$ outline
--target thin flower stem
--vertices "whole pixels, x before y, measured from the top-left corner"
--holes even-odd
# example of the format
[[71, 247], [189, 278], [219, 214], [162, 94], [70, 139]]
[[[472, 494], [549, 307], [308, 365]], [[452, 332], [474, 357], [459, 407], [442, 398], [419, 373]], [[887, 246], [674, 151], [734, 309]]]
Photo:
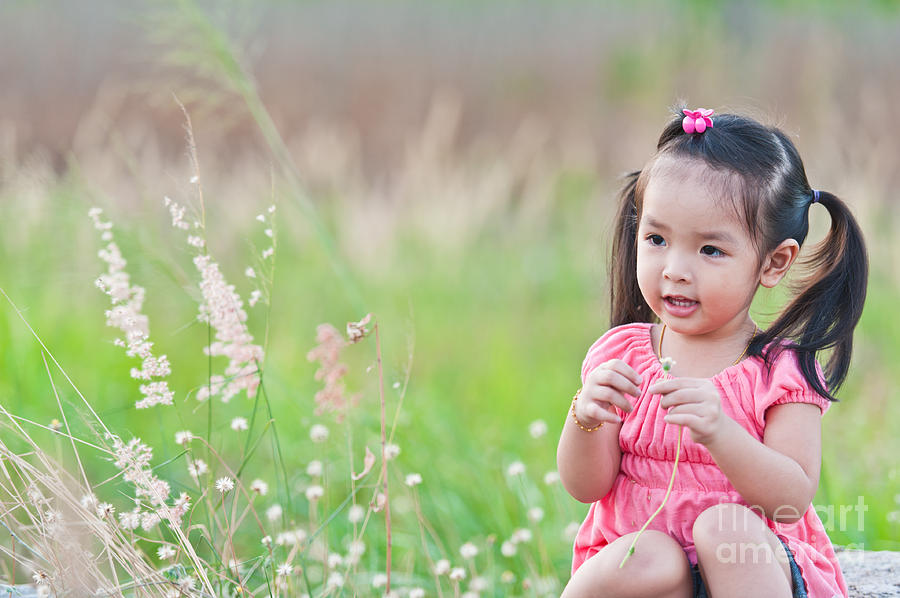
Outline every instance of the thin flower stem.
[[640, 529], [633, 539], [629, 548], [621, 562], [618, 568], [622, 568], [627, 560], [634, 552], [637, 540], [651, 522], [661, 511], [665, 505], [668, 499], [673, 486], [679, 461], [682, 439], [683, 425], [679, 425], [678, 430], [678, 437], [675, 460], [666, 493], [660, 505]]
[[381, 430], [382, 452], [382, 483], [385, 500], [386, 542], [386, 574], [387, 578], [386, 582], [385, 593], [390, 595], [391, 569], [391, 550], [392, 546], [391, 537], [391, 529], [390, 506], [388, 482], [386, 452], [386, 430], [385, 411], [386, 411], [381, 350], [379, 328], [377, 320], [373, 328], [375, 328], [377, 363], [379, 378], [379, 389], [381, 404]]
[[412, 491], [415, 511], [419, 525], [420, 535], [424, 556], [430, 571], [435, 580], [435, 584], [438, 595], [438, 598], [444, 598], [441, 589], [439, 576], [434, 572], [435, 566], [434, 562], [429, 553], [429, 549], [426, 536], [426, 529], [427, 523], [422, 512], [418, 492], [414, 486]]
[[261, 375], [258, 393], [262, 393], [265, 407], [270, 423], [271, 421], [273, 450], [276, 454], [278, 464], [281, 470], [284, 486], [284, 497], [288, 508], [288, 512], [292, 512], [293, 507], [287, 470], [282, 451], [275, 421], [265, 384], [263, 382]]

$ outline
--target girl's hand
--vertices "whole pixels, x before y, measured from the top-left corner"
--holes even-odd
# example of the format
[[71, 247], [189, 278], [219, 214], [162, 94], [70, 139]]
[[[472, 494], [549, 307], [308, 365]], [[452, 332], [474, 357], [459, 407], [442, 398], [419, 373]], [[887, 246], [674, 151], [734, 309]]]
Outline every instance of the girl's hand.
[[649, 393], [662, 395], [660, 406], [668, 410], [664, 419], [667, 423], [686, 425], [691, 431], [693, 441], [703, 445], [711, 443], [726, 427], [728, 417], [722, 412], [720, 396], [718, 390], [710, 379], [702, 378], [675, 378], [653, 383], [648, 389]]
[[603, 422], [620, 423], [622, 419], [611, 409], [614, 405], [627, 412], [631, 412], [633, 408], [629, 400], [624, 396], [626, 393], [636, 397], [640, 396], [642, 379], [633, 368], [620, 359], [613, 359], [596, 367], [588, 374], [578, 399], [575, 403], [576, 418], [586, 426], [593, 427]]

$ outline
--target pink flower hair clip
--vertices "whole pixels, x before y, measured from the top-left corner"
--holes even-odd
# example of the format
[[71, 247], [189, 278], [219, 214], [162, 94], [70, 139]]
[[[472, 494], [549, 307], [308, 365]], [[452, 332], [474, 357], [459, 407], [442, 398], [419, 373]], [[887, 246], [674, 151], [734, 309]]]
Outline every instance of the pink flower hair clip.
[[708, 127], [713, 128], [713, 121], [710, 117], [714, 114], [714, 109], [705, 109], [701, 108], [694, 111], [686, 109], [682, 110], [685, 116], [682, 122], [683, 129], [687, 134], [698, 133], [703, 133]]

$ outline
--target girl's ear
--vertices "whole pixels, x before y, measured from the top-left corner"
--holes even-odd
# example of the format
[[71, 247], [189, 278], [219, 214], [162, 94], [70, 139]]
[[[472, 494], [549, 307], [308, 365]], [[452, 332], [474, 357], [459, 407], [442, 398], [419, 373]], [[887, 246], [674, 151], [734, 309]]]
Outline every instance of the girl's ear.
[[772, 288], [777, 285], [787, 272], [799, 253], [799, 245], [796, 240], [791, 238], [783, 241], [773, 250], [766, 256], [760, 274], [760, 284], [767, 288]]

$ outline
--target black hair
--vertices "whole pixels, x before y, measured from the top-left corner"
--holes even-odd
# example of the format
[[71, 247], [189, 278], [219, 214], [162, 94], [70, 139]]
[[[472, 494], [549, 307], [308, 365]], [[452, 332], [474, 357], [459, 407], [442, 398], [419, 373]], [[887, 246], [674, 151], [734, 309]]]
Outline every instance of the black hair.
[[[683, 114], [679, 110], [662, 132], [657, 145], [657, 153], [643, 170], [627, 174], [621, 193], [611, 256], [610, 321], [612, 327], [633, 322], [652, 322], [657, 319], [640, 292], [636, 274], [637, 232], [643, 195], [653, 164], [663, 156], [700, 161], [723, 180], [757, 250], [759, 262], [785, 239], [794, 239], [802, 247], [808, 232], [808, 213], [817, 193], [809, 185], [802, 160], [792, 141], [778, 128], [766, 126], [750, 118], [732, 114], [714, 115], [713, 126], [702, 133], [687, 134], [682, 127]], [[746, 355], [762, 357], [769, 369], [785, 346], [783, 340], [796, 352], [803, 376], [817, 393], [831, 401], [847, 376], [852, 351], [853, 333], [863, 310], [868, 276], [868, 258], [862, 233], [848, 206], [834, 194], [819, 190], [817, 201], [830, 213], [831, 225], [828, 235], [803, 262], [811, 274], [793, 286], [796, 295], [768, 329], [753, 335]], [[816, 353], [834, 349], [824, 369], [827, 388], [822, 384], [816, 370]]]

